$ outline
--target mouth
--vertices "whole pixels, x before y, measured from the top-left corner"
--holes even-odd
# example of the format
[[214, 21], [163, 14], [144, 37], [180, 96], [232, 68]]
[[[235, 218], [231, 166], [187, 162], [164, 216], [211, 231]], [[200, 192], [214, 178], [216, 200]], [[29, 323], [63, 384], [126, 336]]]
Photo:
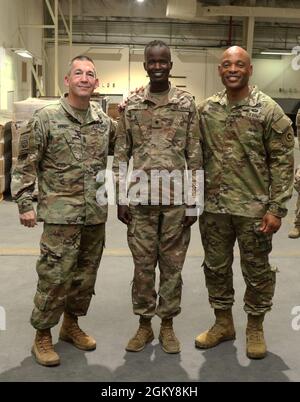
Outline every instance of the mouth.
[[240, 77], [238, 76], [227, 76], [226, 79], [230, 82], [234, 83], [238, 81], [239, 81]]
[[153, 72], [153, 77], [158, 78], [159, 78], [163, 77], [164, 73], [162, 72]]

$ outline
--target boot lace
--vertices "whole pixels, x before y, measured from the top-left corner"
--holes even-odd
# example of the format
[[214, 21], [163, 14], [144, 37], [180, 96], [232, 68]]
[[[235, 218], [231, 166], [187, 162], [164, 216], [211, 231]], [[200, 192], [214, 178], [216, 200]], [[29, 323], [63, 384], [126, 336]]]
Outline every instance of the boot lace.
[[168, 342], [172, 342], [177, 343], [178, 341], [175, 335], [173, 328], [169, 327], [164, 327], [162, 331], [163, 336]]
[[150, 332], [150, 329], [149, 329], [145, 327], [139, 327], [134, 337], [135, 338], [140, 339], [138, 340], [142, 340], [146, 337], [147, 337]]
[[76, 338], [87, 337], [87, 334], [83, 331], [81, 329], [78, 325], [77, 322], [75, 322], [71, 324], [68, 330], [69, 334], [73, 337]]
[[264, 338], [262, 332], [260, 331], [250, 331], [252, 332], [248, 333], [248, 342], [250, 342], [259, 343], [264, 342]]
[[209, 333], [212, 335], [218, 335], [223, 332], [224, 332], [224, 325], [223, 327], [220, 323], [216, 323], [210, 328]]
[[47, 352], [53, 349], [53, 346], [51, 337], [47, 336], [42, 336], [44, 337], [40, 337], [37, 341], [39, 347], [42, 351]]

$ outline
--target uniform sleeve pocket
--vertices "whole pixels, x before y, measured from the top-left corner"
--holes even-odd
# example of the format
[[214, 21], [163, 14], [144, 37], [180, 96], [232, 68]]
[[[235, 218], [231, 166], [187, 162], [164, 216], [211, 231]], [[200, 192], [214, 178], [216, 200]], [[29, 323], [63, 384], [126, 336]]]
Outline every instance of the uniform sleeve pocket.
[[294, 147], [294, 133], [291, 120], [286, 116], [283, 116], [277, 121], [272, 125], [272, 129], [277, 132], [280, 136], [281, 140], [281, 143], [286, 147], [290, 148]]
[[21, 131], [20, 136], [18, 151], [18, 157], [23, 157], [28, 155], [30, 146], [30, 130], [31, 129], [25, 128]]

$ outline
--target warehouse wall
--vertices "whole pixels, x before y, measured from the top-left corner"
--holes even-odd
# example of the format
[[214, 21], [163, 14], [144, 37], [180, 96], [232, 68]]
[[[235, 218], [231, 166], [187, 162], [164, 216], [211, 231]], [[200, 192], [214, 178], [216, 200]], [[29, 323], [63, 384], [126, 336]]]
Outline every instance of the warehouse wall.
[[[127, 47], [101, 49], [91, 48], [84, 45], [73, 46], [72, 57], [79, 54], [86, 54], [94, 59], [100, 80], [100, 86], [98, 91], [103, 94], [121, 94], [125, 96], [132, 90], [141, 85], [146, 85], [148, 81], [146, 74], [143, 67], [143, 49], [131, 49]], [[186, 50], [173, 50], [172, 57], [174, 63], [171, 75], [176, 76], [172, 79], [173, 85], [181, 85], [185, 89], [193, 93], [197, 100], [201, 100], [220, 88], [221, 85], [214, 75], [207, 73], [213, 70], [216, 71], [217, 67], [219, 50], [192, 51], [188, 52]], [[69, 49], [67, 45], [59, 47], [59, 81], [61, 90], [64, 90], [63, 80], [64, 75], [68, 68], [69, 56]], [[54, 61], [50, 65], [46, 75], [46, 83], [47, 95], [53, 95], [54, 91]], [[47, 51], [49, 60], [54, 60], [54, 51], [53, 47], [49, 47]]]
[[[133, 50], [126, 46], [117, 48], [91, 48], [85, 45], [78, 45], [73, 47], [72, 56], [85, 53], [92, 57], [95, 61], [101, 84], [99, 90], [102, 94], [121, 94], [125, 95], [131, 90], [148, 82], [143, 66], [143, 49], [137, 49]], [[172, 82], [176, 85], [184, 85], [188, 91], [192, 92], [198, 102], [223, 88], [217, 73], [217, 65], [222, 49], [210, 49], [200, 50], [176, 49], [172, 51], [173, 65], [172, 75], [187, 78], [173, 78]], [[290, 98], [300, 98], [300, 70], [292, 69], [292, 61], [295, 56], [285, 56], [280, 59], [253, 59], [254, 73], [251, 82], [273, 97]], [[69, 55], [68, 46], [60, 46], [59, 51], [59, 80], [62, 91], [64, 74], [68, 67]], [[53, 95], [53, 63], [51, 63], [47, 76], [47, 95]], [[47, 53], [50, 60], [54, 60], [53, 54], [53, 47], [49, 46]]]
[[[31, 81], [30, 62], [23, 59], [12, 52], [10, 48], [22, 47], [18, 35], [18, 26], [22, 24], [43, 24], [43, 0], [0, 0], [0, 101], [0, 120], [5, 120], [11, 117], [13, 102], [24, 99], [31, 95]], [[38, 59], [42, 58], [42, 29], [22, 28], [21, 32], [27, 49], [33, 53]], [[26, 62], [27, 68], [26, 79], [22, 83], [22, 62]]]
[[282, 58], [278, 60], [274, 60], [254, 59], [254, 72], [252, 80], [254, 82], [271, 97], [282, 98], [300, 98], [300, 69], [294, 65], [296, 60], [295, 56], [282, 56]]

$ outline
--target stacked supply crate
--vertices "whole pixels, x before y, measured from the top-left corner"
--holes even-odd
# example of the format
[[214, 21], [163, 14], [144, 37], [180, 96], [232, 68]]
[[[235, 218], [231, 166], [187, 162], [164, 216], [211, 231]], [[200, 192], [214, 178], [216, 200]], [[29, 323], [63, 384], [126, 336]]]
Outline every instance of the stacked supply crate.
[[0, 126], [0, 202], [3, 198], [4, 188], [5, 187], [4, 172], [4, 128], [1, 124]]
[[52, 97], [46, 98], [29, 98], [23, 101], [15, 102], [14, 105], [14, 116], [12, 124], [12, 170], [15, 166], [17, 161], [18, 153], [18, 146], [20, 135], [21, 130], [27, 125], [29, 121], [33, 116], [36, 111], [49, 104], [57, 103], [59, 98]]
[[1, 145], [0, 146], [1, 150], [0, 159], [0, 199], [3, 199], [5, 193], [9, 193], [10, 177], [12, 157], [11, 147], [12, 143], [11, 126], [11, 122], [7, 122], [4, 126], [0, 126], [0, 141]]

